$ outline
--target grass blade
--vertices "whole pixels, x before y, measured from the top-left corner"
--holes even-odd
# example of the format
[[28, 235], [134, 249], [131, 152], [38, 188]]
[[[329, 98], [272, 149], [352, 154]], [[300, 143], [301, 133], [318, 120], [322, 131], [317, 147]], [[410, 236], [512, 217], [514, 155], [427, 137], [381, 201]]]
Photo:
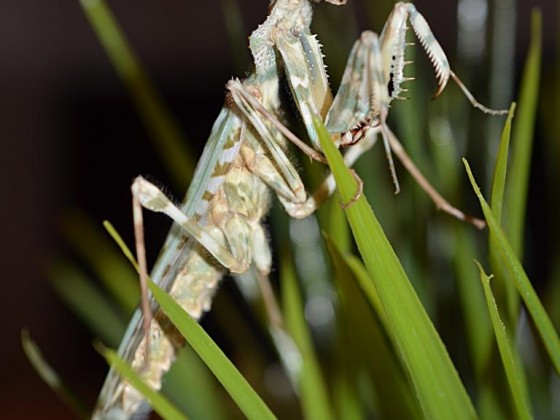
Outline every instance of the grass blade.
[[107, 300], [107, 299], [79, 269], [69, 264], [59, 263], [48, 269], [48, 276], [57, 294], [90, 329], [93, 333], [111, 346], [117, 346], [125, 331], [126, 325], [124, 319]]
[[406, 275], [403, 268], [383, 232], [364, 196], [356, 198], [357, 190], [356, 181], [344, 163], [340, 154], [336, 149], [328, 133], [320, 121], [315, 120], [315, 124], [324, 151], [334, 175], [343, 203], [347, 203], [346, 212], [353, 234], [372, 280], [376, 283], [376, 287], [386, 313], [389, 327], [388, 331], [411, 380], [425, 417], [433, 419], [446, 418], [475, 418], [476, 413], [442, 342]]
[[126, 314], [131, 314], [138, 304], [139, 298], [138, 276], [123, 259], [121, 255], [95, 222], [79, 211], [73, 211], [65, 215], [61, 226], [65, 237], [72, 247], [89, 266], [106, 289]]
[[516, 412], [519, 419], [532, 419], [531, 412], [526, 396], [526, 389], [522, 375], [518, 374], [518, 369], [522, 369], [518, 364], [519, 358], [514, 354], [514, 350], [510, 341], [507, 335], [506, 328], [500, 317], [496, 303], [490, 285], [490, 281], [492, 277], [486, 274], [479, 262], [475, 261], [479, 269], [481, 282], [485, 293], [487, 305], [497, 342], [502, 361], [511, 391]]
[[282, 288], [282, 297], [286, 326], [301, 354], [301, 365], [299, 382], [301, 401], [303, 412], [303, 417], [307, 419], [331, 419], [333, 413], [325, 383], [318, 361], [315, 354], [307, 322], [304, 315], [303, 304], [293, 264], [288, 258], [283, 257], [281, 280]]
[[150, 281], [149, 286], [151, 292], [158, 303], [183, 336], [207, 365], [245, 415], [250, 419], [272, 419], [276, 418], [260, 397], [199, 324], [184, 311], [167, 293]]
[[71, 408], [78, 418], [85, 419], [89, 418], [88, 411], [69, 388], [64, 384], [59, 376], [43, 357], [42, 353], [36, 344], [31, 338], [27, 330], [23, 329], [21, 333], [21, 343], [24, 351], [30, 363], [44, 382]]
[[162, 418], [172, 420], [186, 419], [186, 416], [181, 413], [164, 397], [159, 393], [143, 382], [139, 375], [122, 359], [118, 355], [118, 353], [99, 344], [96, 347], [99, 352], [107, 361], [109, 365], [113, 368], [140, 392], [149, 402], [151, 406]]
[[[502, 225], [502, 212], [508, 161], [508, 155], [512, 121], [516, 105], [512, 102], [507, 119], [502, 132], [498, 153], [494, 170], [491, 195], [491, 208], [496, 218], [497, 223]], [[515, 325], [518, 313], [519, 305], [519, 296], [512, 281], [505, 281], [505, 277], [509, 274], [503, 268], [498, 251], [494, 243], [493, 236], [489, 234], [489, 257], [492, 270], [501, 281], [498, 282], [495, 294], [499, 305], [504, 304], [507, 310], [507, 321], [509, 325]]]
[[529, 176], [531, 157], [540, 78], [541, 57], [542, 53], [541, 15], [538, 10], [534, 10], [532, 16], [532, 32], [530, 48], [526, 60], [522, 78], [521, 93], [518, 101], [519, 107], [513, 129], [513, 141], [512, 158], [510, 166], [510, 176], [507, 187], [508, 194], [507, 199], [507, 212], [506, 216], [508, 237], [510, 238], [512, 248], [516, 255], [522, 260], [523, 254], [523, 243]]
[[465, 166], [470, 180], [474, 190], [480, 202], [482, 209], [491, 232], [495, 239], [496, 246], [515, 284], [517, 290], [525, 304], [542, 339], [556, 372], [560, 374], [560, 340], [534, 289], [525, 272], [504, 232], [498, 224], [490, 208], [484, 199], [476, 182], [467, 161], [463, 160]]
[[159, 94], [140, 64], [137, 58], [129, 45], [123, 32], [116, 21], [105, 1], [101, 0], [80, 0], [83, 9], [99, 40], [102, 44], [123, 83], [126, 87], [141, 118], [145, 123], [164, 164], [176, 185], [184, 190], [194, 171], [195, 163], [190, 157], [192, 155], [187, 148], [187, 142], [178, 124], [171, 115]]
[[410, 384], [407, 380], [394, 349], [386, 333], [386, 316], [372, 281], [361, 260], [353, 256], [344, 256], [336, 243], [326, 237], [327, 246], [333, 262], [335, 273], [334, 280], [339, 300], [338, 310], [339, 334], [344, 341], [337, 351], [344, 354], [345, 361], [349, 368], [356, 370], [352, 378], [352, 385], [356, 386], [363, 374], [364, 366], [371, 372], [372, 380], [376, 395], [378, 412], [374, 413], [374, 417], [412, 419], [421, 417], [418, 405], [412, 396]]

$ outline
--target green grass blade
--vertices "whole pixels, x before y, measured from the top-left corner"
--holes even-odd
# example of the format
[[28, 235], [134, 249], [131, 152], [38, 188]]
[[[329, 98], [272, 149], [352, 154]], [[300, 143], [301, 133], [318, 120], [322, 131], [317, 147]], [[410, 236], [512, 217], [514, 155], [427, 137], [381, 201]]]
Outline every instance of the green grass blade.
[[274, 415], [237, 369], [229, 360], [200, 325], [181, 308], [173, 299], [150, 280], [149, 287], [151, 292], [158, 303], [184, 337], [210, 369], [242, 411], [250, 419], [276, 419]]
[[299, 386], [304, 419], [323, 419], [327, 420], [332, 418], [332, 412], [331, 405], [323, 376], [314, 350], [308, 325], [304, 315], [303, 304], [293, 264], [288, 258], [284, 257], [282, 263], [282, 271], [281, 276], [283, 311], [287, 328], [301, 354], [302, 365], [300, 371]]
[[123, 259], [121, 255], [96, 223], [87, 217], [83, 212], [73, 211], [65, 215], [61, 224], [63, 234], [72, 247], [91, 268], [106, 289], [126, 314], [131, 314], [138, 304], [139, 298], [138, 276]]
[[501, 137], [500, 144], [495, 166], [492, 185], [491, 200], [490, 202], [492, 210], [496, 217], [497, 222], [501, 225], [503, 201], [506, 181], [507, 165], [512, 121], [517, 103], [513, 102], [510, 107], [507, 119], [504, 126]]
[[93, 333], [111, 346], [117, 346], [125, 331], [126, 326], [124, 318], [119, 314], [107, 299], [79, 269], [70, 264], [59, 263], [48, 268], [47, 274], [57, 294], [88, 327]]
[[165, 376], [163, 382], [162, 391], [176, 407], [194, 419], [216, 420], [225, 419], [226, 415], [222, 402], [221, 395], [217, 392], [219, 387], [214, 378], [206, 366], [189, 346], [186, 346], [179, 350], [169, 372]]
[[500, 317], [496, 303], [490, 285], [491, 276], [486, 275], [480, 263], [475, 261], [479, 269], [481, 282], [485, 293], [488, 310], [490, 315], [499, 350], [512, 395], [516, 412], [519, 419], [532, 419], [531, 412], [526, 395], [526, 388], [523, 375], [519, 374], [518, 370], [522, 368], [519, 365], [519, 357], [514, 354], [514, 350], [512, 344], [507, 335], [506, 328]]
[[138, 264], [135, 257], [122, 238], [118, 232], [114, 227], [109, 221], [104, 221], [103, 225], [109, 234], [119, 247], [121, 251], [134, 268], [138, 272]]
[[560, 340], [534, 289], [525, 272], [504, 232], [498, 224], [490, 208], [483, 197], [471, 171], [467, 161], [463, 160], [470, 180], [474, 190], [480, 202], [482, 209], [491, 232], [494, 236], [497, 248], [515, 284], [517, 290], [525, 304], [542, 339], [556, 372], [560, 374]]
[[455, 246], [453, 263], [455, 267], [458, 292], [465, 324], [465, 337], [468, 344], [477, 382], [481, 383], [484, 379], [483, 376], [487, 369], [487, 365], [493, 347], [491, 322], [487, 313], [480, 310], [485, 304], [484, 294], [480, 283], [472, 281], [473, 277], [476, 273], [475, 269], [472, 264], [472, 260], [477, 250], [477, 244], [471, 228], [464, 225], [456, 225], [455, 230]]
[[335, 178], [342, 201], [349, 204], [345, 210], [359, 249], [369, 273], [374, 282], [387, 316], [389, 328], [388, 333], [392, 338], [411, 380], [424, 415], [429, 419], [452, 418], [475, 418], [476, 413], [445, 348], [433, 325], [410, 283], [399, 261], [363, 195], [356, 199], [355, 196], [358, 190], [356, 181], [344, 163], [340, 154], [336, 149], [328, 133], [320, 121], [315, 120], [315, 124], [323, 149]]
[[[490, 205], [498, 224], [502, 225], [502, 213], [504, 193], [506, 184], [506, 179], [509, 147], [512, 121], [516, 106], [516, 104], [512, 102], [507, 119], [502, 132], [498, 153], [494, 170]], [[519, 305], [519, 296], [512, 281], [506, 281], [505, 278], [508, 274], [503, 268], [499, 254], [494, 243], [493, 236], [489, 234], [489, 257], [492, 270], [498, 278], [503, 280], [498, 282], [495, 293], [499, 306], [503, 303], [507, 310], [507, 321], [509, 325], [515, 325], [518, 313]]]
[[22, 347], [30, 363], [41, 378], [71, 409], [79, 419], [89, 419], [88, 411], [83, 404], [69, 388], [65, 385], [60, 377], [57, 373], [48, 363], [44, 358], [41, 351], [35, 342], [31, 338], [28, 330], [23, 329], [21, 333], [21, 341]]
[[190, 156], [194, 155], [187, 148], [187, 142], [178, 124], [171, 115], [153, 84], [148, 77], [128, 43], [124, 34], [104, 0], [80, 0], [81, 5], [88, 19], [122, 81], [126, 87], [141, 118], [150, 133], [162, 160], [176, 186], [185, 189], [194, 172], [195, 162]]
[[239, 5], [237, 0], [221, 0], [223, 14], [226, 30], [230, 44], [230, 49], [232, 56], [236, 73], [243, 74], [250, 63], [249, 52], [247, 48], [247, 41], [244, 29], [243, 19], [240, 10]]
[[146, 398], [149, 402], [152, 408], [164, 419], [173, 420], [186, 419], [186, 416], [179, 412], [166, 398], [146, 384], [136, 372], [122, 359], [118, 356], [117, 352], [98, 344], [96, 347], [100, 354], [106, 359], [108, 364], [113, 368]]
[[510, 175], [507, 186], [507, 212], [505, 216], [508, 235], [514, 252], [522, 261], [523, 253], [523, 243], [530, 165], [532, 153], [532, 148], [540, 78], [541, 57], [542, 53], [541, 15], [539, 11], [535, 10], [532, 15], [531, 35], [531, 42], [529, 52], [526, 59], [522, 77], [521, 92], [518, 102], [519, 106], [516, 119], [513, 126], [513, 134], [512, 157], [510, 167]]
[[352, 378], [355, 388], [363, 372], [364, 365], [370, 370], [377, 399], [376, 404], [378, 409], [375, 417], [383, 418], [408, 419], [421, 418], [419, 408], [411, 393], [411, 388], [392, 345], [386, 334], [386, 316], [371, 279], [361, 260], [351, 255], [344, 256], [336, 243], [327, 237], [326, 243], [333, 262], [335, 273], [334, 280], [339, 300], [337, 317], [340, 321], [339, 334], [344, 341], [338, 351], [346, 357], [348, 368], [357, 370]]

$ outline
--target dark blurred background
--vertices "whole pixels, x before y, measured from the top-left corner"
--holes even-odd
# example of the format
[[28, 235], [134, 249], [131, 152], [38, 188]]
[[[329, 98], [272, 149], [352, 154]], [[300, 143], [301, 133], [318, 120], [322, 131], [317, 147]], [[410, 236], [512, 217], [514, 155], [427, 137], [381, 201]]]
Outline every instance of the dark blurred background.
[[[0, 359], [0, 403], [3, 418], [71, 418], [71, 413], [37, 376], [25, 359], [20, 344], [21, 327], [28, 328], [48, 359], [79, 395], [92, 405], [104, 377], [107, 367], [91, 346], [92, 337], [68, 309], [57, 299], [46, 278], [45, 271], [57, 257], [71, 255], [58, 230], [60, 220], [69, 209], [82, 208], [96, 220], [111, 219], [130, 243], [132, 236], [129, 186], [134, 176], [146, 173], [164, 185], [172, 185], [153, 150], [147, 134], [110, 62], [85, 17], [77, 0], [25, 1], [1, 0], [0, 6], [0, 141], [2, 145], [0, 182], [7, 188], [2, 195], [0, 261], [2, 279]], [[114, 0], [109, 3], [132, 45], [196, 150], [200, 150], [222, 103], [225, 83], [232, 75], [243, 76], [236, 71], [225, 27], [220, 1], [177, 1], [137, 2]], [[543, 70], [550, 72], [555, 61], [558, 15], [552, 0], [539, 2], [523, 0], [517, 3], [515, 72], [513, 79], [516, 84], [528, 42], [530, 8], [539, 4], [543, 11], [544, 37]], [[453, 62], [456, 49], [456, 2], [417, 1], [416, 5], [426, 18]], [[262, 21], [267, 11], [266, 0], [239, 0], [247, 36]], [[361, 15], [362, 1], [351, 6]], [[183, 191], [172, 191], [178, 199]], [[382, 21], [388, 12], [380, 11]]]

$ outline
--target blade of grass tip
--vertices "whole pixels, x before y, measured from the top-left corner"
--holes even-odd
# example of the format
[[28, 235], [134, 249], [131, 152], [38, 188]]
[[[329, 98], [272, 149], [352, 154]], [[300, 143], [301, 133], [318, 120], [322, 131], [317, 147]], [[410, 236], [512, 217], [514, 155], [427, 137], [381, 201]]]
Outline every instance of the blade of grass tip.
[[542, 49], [541, 16], [540, 11], [534, 10], [532, 14], [531, 27], [531, 41], [523, 72], [520, 97], [518, 101], [519, 107], [513, 126], [513, 137], [512, 154], [510, 166], [510, 176], [507, 183], [507, 189], [506, 212], [505, 217], [508, 235], [510, 239], [513, 250], [521, 261], [523, 257], [523, 242], [530, 166], [539, 88]]
[[21, 333], [21, 343], [24, 351], [30, 363], [44, 382], [68, 405], [78, 418], [85, 419], [89, 418], [88, 411], [83, 404], [63, 382], [59, 376], [44, 358], [41, 351], [35, 342], [31, 338], [28, 330], [23, 329]]
[[519, 357], [516, 353], [507, 335], [506, 328], [500, 317], [496, 303], [490, 285], [490, 281], [492, 277], [487, 275], [478, 261], [475, 261], [479, 269], [481, 280], [486, 298], [488, 308], [502, 361], [512, 396], [516, 413], [518, 419], [531, 419], [532, 417], [527, 395], [527, 388], [524, 379], [524, 375], [519, 372], [522, 368], [519, 363]]
[[149, 281], [149, 288], [157, 302], [182, 335], [210, 369], [242, 411], [250, 419], [276, 419], [274, 415], [237, 369], [200, 325], [191, 317], [166, 293], [151, 281]]
[[223, 13], [226, 30], [230, 44], [230, 48], [234, 64], [235, 71], [239, 74], [243, 74], [247, 68], [250, 61], [247, 46], [247, 37], [245, 33], [243, 21], [238, 2], [237, 0], [221, 0], [222, 9]]
[[119, 357], [116, 351], [109, 349], [98, 343], [95, 345], [96, 349], [106, 360], [109, 365], [113, 368], [125, 379], [137, 389], [149, 402], [151, 406], [162, 418], [172, 420], [186, 419], [187, 417], [177, 410], [166, 398], [146, 384], [136, 372], [123, 359]]
[[71, 211], [65, 215], [61, 223], [62, 232], [72, 247], [94, 272], [105, 288], [126, 314], [130, 315], [137, 305], [139, 297], [137, 275], [124, 260], [111, 242], [102, 231], [99, 226], [84, 213], [80, 211]]
[[[508, 115], [502, 133], [493, 176], [490, 206], [496, 218], [498, 224], [502, 225], [502, 212], [504, 192], [505, 190], [509, 148], [512, 120], [516, 106], [515, 102], [511, 104]], [[495, 291], [495, 295], [500, 305], [505, 299], [505, 306], [507, 310], [507, 320], [509, 325], [514, 326], [516, 323], [519, 307], [519, 297], [512, 281], [499, 281]], [[504, 280], [508, 273], [504, 270], [499, 257], [499, 253], [496, 248], [493, 242], [493, 237], [490, 233], [489, 238], [489, 257], [492, 270], [498, 278]]]
[[127, 41], [125, 36], [104, 0], [79, 0], [90, 23], [122, 81], [125, 85], [137, 110], [146, 126], [162, 159], [165, 164], [174, 183], [182, 190], [186, 189], [194, 171], [195, 165], [192, 152], [188, 150], [188, 143], [178, 124], [171, 115], [153, 84], [145, 72]]
[[491, 198], [491, 207], [493, 212], [496, 217], [496, 221], [501, 225], [503, 201], [506, 179], [509, 147], [512, 121], [516, 107], [516, 103], [514, 101], [510, 107], [508, 114], [501, 136], [500, 144], [493, 175]]
[[518, 259], [514, 250], [500, 226], [498, 224], [490, 208], [483, 197], [471, 171], [470, 167], [467, 161], [463, 159], [470, 181], [479, 200], [491, 233], [494, 235], [496, 246], [515, 284], [517, 290], [524, 302], [530, 314], [542, 340], [554, 367], [557, 373], [560, 374], [560, 340], [552, 324], [522, 266]]
[[71, 264], [62, 262], [49, 267], [47, 271], [47, 275], [58, 295], [87, 326], [94, 334], [110, 345], [117, 346], [125, 331], [126, 326], [125, 319], [120, 314], [116, 312], [114, 307], [107, 299], [93, 284], [87, 276], [76, 267]]
[[114, 227], [109, 221], [103, 221], [103, 225], [109, 234], [117, 244], [126, 258], [127, 258], [137, 272], [139, 270], [137, 262], [135, 257], [122, 238], [118, 232]]
[[355, 179], [345, 165], [341, 155], [336, 149], [327, 131], [319, 120], [315, 120], [315, 126], [324, 152], [335, 177], [339, 193], [346, 206], [346, 212], [354, 237], [371, 277], [374, 282], [387, 316], [389, 328], [387, 332], [390, 336], [408, 373], [425, 417], [431, 419], [446, 418], [475, 418], [476, 414], [473, 406], [442, 342], [406, 275], [404, 270], [367, 202], [364, 196], [356, 196], [359, 190]]
[[309, 419], [331, 419], [333, 412], [326, 387], [326, 383], [320, 369], [319, 364], [313, 346], [308, 326], [304, 313], [302, 300], [293, 263], [285, 252], [281, 259], [282, 272], [281, 277], [283, 310], [286, 326], [301, 354], [301, 365], [299, 380], [301, 401], [303, 412], [303, 417]]

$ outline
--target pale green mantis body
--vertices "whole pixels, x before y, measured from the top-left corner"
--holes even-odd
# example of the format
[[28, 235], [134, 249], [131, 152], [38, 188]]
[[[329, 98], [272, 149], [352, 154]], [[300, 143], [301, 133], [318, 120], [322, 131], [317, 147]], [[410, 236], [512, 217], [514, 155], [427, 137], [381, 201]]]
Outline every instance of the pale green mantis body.
[[[385, 122], [390, 102], [404, 90], [400, 84], [408, 80], [403, 75], [406, 25], [409, 22], [431, 60], [438, 80], [438, 94], [443, 90], [450, 76], [456, 80], [475, 106], [487, 112], [496, 113], [478, 104], [449, 68], [448, 61], [426, 22], [412, 4], [397, 3], [380, 36], [365, 31], [352, 49], [339, 91], [334, 99], [330, 91], [318, 41], [309, 31], [313, 11], [309, 0], [277, 0], [272, 2], [269, 16], [250, 36], [250, 46], [255, 66], [254, 73], [243, 81], [233, 80], [228, 83], [228, 98], [214, 125], [184, 202], [179, 209], [156, 187], [139, 176], [132, 185], [134, 201], [137, 248], [141, 277], [146, 277], [141, 215], [141, 207], [166, 214], [175, 221], [150, 277], [163, 288], [196, 320], [209, 309], [219, 281], [226, 272], [243, 274], [253, 263], [259, 276], [266, 278], [271, 270], [271, 254], [261, 221], [268, 211], [273, 191], [291, 217], [300, 218], [310, 215], [336, 189], [332, 177], [328, 177], [313, 195], [309, 196], [299, 175], [289, 158], [289, 143], [293, 143], [313, 159], [324, 162], [313, 122], [315, 118], [324, 122], [335, 143], [340, 146], [354, 144], [344, 155], [348, 166], [375, 143], [377, 134], [382, 134], [396, 189], [399, 189], [391, 157], [391, 149], [434, 201], [437, 207], [463, 220], [469, 220], [480, 227], [483, 222], [468, 217], [441, 197], [415, 167]], [[162, 377], [173, 361], [176, 348], [182, 344], [182, 339], [173, 337], [173, 330], [164, 314], [156, 308], [153, 320], [148, 317], [149, 305], [144, 305], [144, 315], [138, 309], [119, 348], [120, 356], [129, 361], [147, 383], [157, 390], [161, 387]], [[140, 393], [111, 370], [101, 392], [94, 418], [125, 419], [149, 409]], [[279, 76], [284, 72], [313, 148], [297, 138], [283, 124], [283, 106], [279, 98]], [[344, 4], [345, 0], [326, 0], [335, 4]], [[388, 91], [389, 80], [393, 86], [392, 93]]]

